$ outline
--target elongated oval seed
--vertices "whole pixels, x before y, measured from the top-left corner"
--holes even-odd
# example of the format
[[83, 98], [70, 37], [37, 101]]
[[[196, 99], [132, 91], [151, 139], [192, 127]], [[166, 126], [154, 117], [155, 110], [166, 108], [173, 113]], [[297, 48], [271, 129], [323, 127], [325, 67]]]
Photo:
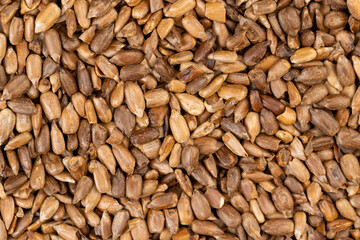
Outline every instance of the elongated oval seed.
[[298, 50], [294, 52], [294, 54], [290, 57], [290, 61], [293, 63], [303, 63], [308, 62], [315, 59], [317, 55], [317, 53], [315, 49], [310, 47], [306, 47], [304, 48], [298, 49]]
[[5, 145], [4, 149], [5, 151], [10, 150], [12, 150], [23, 146], [29, 142], [32, 138], [32, 136], [29, 132], [25, 132], [17, 135], [8, 142], [7, 145]]
[[26, 64], [27, 76], [34, 86], [38, 86], [38, 82], [40, 79], [42, 75], [42, 61], [40, 56], [36, 54], [32, 54], [27, 57]]
[[351, 63], [345, 56], [341, 55], [342, 56], [339, 56], [338, 62], [336, 66], [337, 75], [340, 82], [343, 86], [349, 86], [354, 83], [355, 79], [355, 75], [353, 67], [351, 64]]
[[6, 37], [2, 32], [0, 35], [0, 44], [1, 48], [0, 53], [0, 64], [3, 59], [4, 59], [7, 47]]
[[274, 220], [269, 220], [262, 225], [262, 230], [267, 233], [273, 235], [286, 235], [292, 233], [294, 230], [294, 224], [292, 220], [286, 219], [272, 219]]
[[191, 205], [194, 213], [196, 217], [200, 220], [205, 220], [209, 218], [211, 214], [211, 209], [209, 204], [203, 194], [196, 190], [195, 190], [191, 199]]
[[0, 200], [0, 210], [2, 218], [3, 222], [4, 220], [5, 228], [8, 230], [10, 227], [10, 225], [14, 217], [15, 207], [14, 199], [10, 196], [8, 196], [3, 199]]
[[116, 158], [122, 170], [127, 173], [131, 173], [134, 171], [135, 163], [136, 162], [134, 158], [130, 152], [124, 147], [121, 145], [112, 145], [112, 148], [114, 155]]
[[41, 106], [46, 116], [49, 120], [52, 120], [60, 117], [61, 115], [61, 109], [59, 100], [55, 94], [53, 92], [49, 91], [48, 92], [41, 94], [40, 99]]
[[140, 88], [138, 84], [133, 82], [130, 82], [125, 84], [125, 91], [124, 89], [125, 95], [125, 99], [127, 102], [130, 111], [137, 116], [141, 118], [143, 116], [145, 107], [145, 103], [143, 93]]
[[28, 91], [31, 85], [31, 83], [25, 74], [24, 74], [13, 77], [6, 85], [5, 85], [3, 90], [1, 99], [5, 100], [9, 100], [14, 99], [19, 97]]
[[173, 135], [176, 141], [180, 143], [184, 143], [185, 142], [189, 139], [190, 135], [189, 129], [185, 119], [178, 111], [174, 110], [172, 110], [170, 118], [170, 127], [173, 133]]
[[41, 206], [40, 211], [40, 221], [43, 222], [44, 222], [49, 219], [55, 214], [59, 207], [59, 201], [54, 197], [49, 197], [45, 199]]
[[54, 230], [59, 234], [59, 236], [63, 237], [65, 239], [79, 239], [80, 234], [78, 229], [70, 225], [66, 224], [61, 224], [53, 226]]
[[178, 17], [183, 15], [192, 9], [196, 6], [196, 2], [193, 0], [182, 0], [176, 2], [171, 5], [167, 12], [165, 12], [165, 16], [168, 17]]
[[245, 120], [245, 126], [250, 137], [250, 139], [253, 143], [255, 140], [255, 139], [260, 132], [261, 128], [259, 114], [255, 112], [249, 112], [246, 117]]
[[176, 96], [179, 100], [181, 107], [187, 112], [192, 115], [198, 116], [202, 114], [205, 109], [205, 107], [203, 103], [200, 99], [195, 96], [189, 94], [183, 93], [179, 94], [176, 94]]
[[252, 213], [248, 212], [247, 212], [242, 215], [242, 225], [247, 234], [252, 237], [256, 239], [260, 238], [261, 237], [260, 232], [260, 227], [256, 219]]
[[54, 3], [49, 3], [37, 16], [35, 20], [35, 33], [38, 33], [43, 32], [47, 30], [53, 26], [53, 25], [57, 20], [60, 16], [61, 12], [60, 8]]
[[15, 114], [10, 110], [6, 108], [6, 109], [0, 111], [0, 146], [1, 146], [9, 139], [10, 135], [13, 130], [15, 126], [15, 122], [16, 118]]
[[89, 163], [89, 171], [93, 173], [95, 185], [97, 189], [100, 193], [105, 193], [111, 190], [111, 185], [109, 173], [104, 165], [97, 161], [94, 160]]
[[72, 134], [76, 133], [79, 127], [80, 122], [79, 117], [77, 113], [74, 108], [72, 103], [69, 103], [65, 109], [62, 112], [60, 120], [63, 133], [68, 134]]
[[248, 155], [245, 150], [241, 144], [232, 133], [228, 132], [222, 136], [222, 139], [224, 143], [232, 152], [241, 157], [247, 156]]
[[313, 109], [310, 110], [311, 118], [311, 122], [327, 135], [334, 136], [340, 129], [340, 127], [337, 121], [328, 113], [323, 110]]

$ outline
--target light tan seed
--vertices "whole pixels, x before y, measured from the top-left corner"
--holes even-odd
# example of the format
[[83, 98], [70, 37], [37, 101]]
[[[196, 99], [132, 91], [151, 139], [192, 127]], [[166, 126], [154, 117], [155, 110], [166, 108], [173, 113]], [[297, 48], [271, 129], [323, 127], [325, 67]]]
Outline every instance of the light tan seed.
[[226, 132], [222, 137], [222, 139], [225, 145], [235, 154], [241, 157], [248, 156], [248, 155], [238, 139], [230, 132]]
[[1, 146], [9, 139], [10, 135], [13, 130], [15, 126], [16, 117], [14, 113], [9, 109], [5, 109], [0, 111], [0, 144]]
[[125, 95], [125, 99], [127, 102], [130, 111], [134, 114], [139, 117], [142, 117], [144, 113], [145, 107], [145, 102], [143, 93], [141, 89], [137, 83], [133, 82], [127, 82], [125, 85], [125, 91], [124, 89]]
[[10, 25], [9, 40], [12, 45], [16, 45], [20, 43], [21, 42], [23, 38], [24, 28], [24, 23], [22, 19], [17, 17], [14, 17], [12, 20]]
[[174, 25], [174, 20], [171, 18], [163, 18], [160, 22], [157, 27], [157, 32], [160, 38], [161, 39], [162, 39], [166, 38], [172, 29]]
[[32, 135], [28, 132], [27, 132], [16, 135], [14, 138], [13, 138], [5, 145], [4, 149], [5, 151], [10, 150], [12, 150], [20, 147], [25, 145], [26, 144], [32, 139]]
[[109, 173], [104, 165], [97, 161], [94, 160], [89, 163], [89, 172], [93, 173], [94, 177], [95, 186], [100, 193], [105, 193], [111, 190], [111, 185]]
[[354, 221], [358, 218], [357, 217], [355, 210], [351, 205], [349, 201], [346, 199], [340, 199], [335, 202], [336, 207], [339, 211], [340, 214], [344, 217], [350, 220]]
[[198, 98], [196, 96], [185, 93], [179, 93], [181, 94], [176, 94], [176, 96], [179, 100], [181, 107], [187, 112], [192, 115], [198, 116], [202, 114], [205, 109], [205, 107], [202, 101]]
[[69, 103], [65, 109], [63, 110], [60, 118], [62, 131], [65, 134], [72, 134], [76, 133], [79, 128], [80, 120], [78, 115], [74, 108], [72, 103]]
[[33, 84], [34, 86], [38, 86], [38, 82], [40, 79], [42, 75], [42, 61], [40, 56], [36, 54], [30, 54], [27, 58], [26, 65], [26, 69], [27, 75], [29, 79]]
[[170, 127], [174, 137], [177, 142], [182, 143], [186, 142], [189, 138], [190, 136], [190, 132], [187, 124], [185, 118], [181, 115], [179, 111], [175, 110], [173, 110], [171, 111], [170, 122]]
[[[195, 17], [191, 15], [186, 15], [182, 20], [182, 24], [186, 31], [195, 38], [199, 38], [201, 41], [205, 41], [207, 38], [204, 27], [201, 24]], [[190, 2], [189, 2], [187, 6], [188, 7], [192, 6]], [[169, 18], [169, 13], [168, 11], [165, 15], [167, 15]], [[169, 11], [172, 9], [170, 7]]]
[[114, 155], [118, 162], [122, 170], [127, 173], [131, 173], [134, 171], [135, 163], [136, 162], [134, 158], [130, 152], [124, 147], [121, 145], [112, 145], [112, 148]]
[[248, 92], [247, 88], [244, 85], [230, 84], [220, 88], [217, 92], [220, 97], [227, 100], [231, 98], [233, 98], [238, 101], [239, 101], [243, 100], [246, 96]]
[[205, 5], [205, 15], [207, 18], [218, 22], [225, 23], [226, 19], [226, 12], [224, 4], [220, 2], [207, 2]]
[[59, 207], [59, 201], [54, 197], [49, 197], [45, 199], [41, 206], [40, 211], [40, 221], [43, 222], [44, 222], [49, 219], [55, 214]]
[[303, 63], [308, 62], [315, 59], [317, 55], [317, 53], [315, 49], [310, 47], [303, 47], [305, 48], [301, 48], [294, 52], [294, 54], [290, 57], [290, 61], [295, 64], [299, 63]]
[[7, 45], [6, 37], [2, 32], [0, 35], [0, 60], [0, 64], [4, 58], [6, 53]]
[[295, 123], [296, 119], [296, 112], [292, 109], [288, 107], [286, 107], [284, 112], [278, 116], [277, 117], [278, 120], [282, 123], [287, 125], [291, 125]]
[[79, 239], [80, 235], [80, 233], [78, 229], [70, 225], [66, 224], [61, 224], [53, 226], [54, 230], [63, 238], [67, 240], [74, 239], [76, 240]]
[[196, 1], [194, 0], [180, 0], [182, 1], [177, 1], [171, 5], [169, 9], [165, 12], [165, 16], [168, 17], [179, 17], [183, 15], [188, 12], [196, 6]]
[[0, 210], [2, 218], [3, 222], [4, 220], [5, 227], [8, 231], [9, 230], [11, 223], [14, 217], [15, 208], [15, 204], [14, 199], [10, 196], [8, 196], [0, 200]]
[[49, 3], [37, 16], [35, 20], [35, 33], [38, 33], [43, 32], [47, 30], [52, 27], [57, 20], [60, 16], [61, 15], [61, 11], [59, 7], [54, 3]]

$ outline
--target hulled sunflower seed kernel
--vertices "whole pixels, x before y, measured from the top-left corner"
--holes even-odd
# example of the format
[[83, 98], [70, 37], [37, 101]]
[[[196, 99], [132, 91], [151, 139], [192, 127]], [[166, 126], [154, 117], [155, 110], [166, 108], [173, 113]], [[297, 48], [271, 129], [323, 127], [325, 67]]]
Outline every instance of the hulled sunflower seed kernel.
[[166, 2], [162, 0], [98, 0], [54, 1], [24, 0], [20, 1], [0, 0], [0, 239], [175, 239], [260, 239], [264, 238], [329, 239], [359, 239], [360, 177], [359, 155], [360, 143], [359, 125], [360, 99], [359, 81], [360, 54], [358, 40], [360, 13], [358, 0], [340, 1], [225, 1], [179, 0]]

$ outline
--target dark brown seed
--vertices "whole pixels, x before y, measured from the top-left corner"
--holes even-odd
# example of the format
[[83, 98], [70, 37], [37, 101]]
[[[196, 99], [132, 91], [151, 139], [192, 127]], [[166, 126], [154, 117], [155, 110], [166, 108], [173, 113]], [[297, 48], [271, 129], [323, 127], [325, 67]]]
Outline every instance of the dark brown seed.
[[328, 77], [328, 73], [326, 68], [323, 66], [317, 66], [315, 67], [310, 67], [303, 69], [296, 79], [294, 80], [308, 85], [313, 85], [321, 83], [322, 81]]
[[203, 73], [198, 69], [193, 66], [190, 66], [183, 71], [178, 74], [178, 76], [179, 80], [184, 82], [186, 83], [191, 81]]
[[67, 70], [63, 68], [60, 68], [60, 79], [61, 83], [65, 90], [68, 95], [71, 96], [78, 91], [78, 86], [74, 77], [72, 73]]
[[248, 140], [250, 139], [246, 130], [244, 126], [240, 123], [235, 123], [230, 119], [223, 118], [221, 122], [221, 126], [225, 131], [229, 131], [235, 135], [237, 137], [241, 139]]
[[122, 235], [122, 234], [125, 230], [126, 229], [128, 220], [130, 219], [129, 212], [124, 210], [120, 210], [115, 214], [112, 225], [112, 231], [113, 237], [117, 238], [118, 237]]
[[92, 92], [92, 84], [88, 70], [86, 69], [84, 64], [83, 64], [80, 60], [77, 67], [77, 79], [80, 92], [82, 92], [85, 96], [89, 96]]
[[175, 207], [178, 201], [178, 199], [175, 193], [163, 193], [154, 197], [150, 203], [148, 205], [149, 208], [157, 210], [161, 210], [170, 208]]
[[135, 117], [126, 106], [121, 106], [115, 110], [114, 114], [114, 118], [116, 126], [127, 136], [130, 137], [131, 133], [135, 127], [136, 122], [135, 121]]
[[150, 70], [143, 65], [141, 64], [135, 64], [131, 65], [127, 65], [121, 68], [120, 75], [120, 79], [124, 81], [134, 81], [139, 80], [144, 77], [151, 72], [150, 71]]
[[328, 161], [325, 164], [324, 163], [326, 171], [328, 180], [331, 186], [338, 188], [342, 186], [346, 183], [346, 179], [341, 170], [340, 167], [336, 161]]
[[199, 149], [195, 146], [187, 146], [182, 149], [181, 157], [181, 161], [186, 170], [188, 174], [191, 174], [193, 170], [197, 168], [199, 163], [198, 164], [199, 153]]
[[216, 211], [219, 217], [223, 222], [226, 226], [231, 227], [237, 227], [241, 222], [241, 216], [239, 212], [229, 204], [225, 204], [224, 206]]
[[86, 196], [90, 191], [93, 185], [93, 180], [90, 178], [86, 176], [82, 176], [76, 186], [75, 192], [74, 193], [73, 204], [75, 204], [85, 198]]
[[299, 15], [294, 7], [289, 6], [279, 11], [278, 15], [279, 21], [280, 24], [283, 30], [288, 34], [292, 36], [296, 36], [301, 27], [301, 21]]
[[110, 45], [114, 35], [114, 24], [112, 24], [97, 33], [91, 42], [90, 46], [91, 50], [97, 54], [99, 54], [105, 51]]
[[16, 113], [21, 114], [33, 115], [37, 113], [37, 110], [34, 104], [30, 99], [25, 97], [20, 97], [22, 98], [17, 98], [8, 102], [8, 106], [10, 107], [12, 111]]
[[146, 128], [134, 132], [131, 136], [130, 139], [133, 144], [142, 144], [150, 142], [153, 140], [157, 139], [159, 135], [159, 131], [155, 128]]
[[267, 41], [265, 42], [264, 42], [256, 44], [250, 48], [244, 53], [243, 60], [246, 65], [251, 66], [256, 65], [264, 56], [266, 52], [267, 48], [270, 44], [271, 43]]
[[186, 92], [190, 94], [194, 94], [198, 92], [198, 91], [206, 86], [211, 80], [211, 78], [206, 76], [206, 75], [201, 74], [186, 85]]
[[115, 64], [118, 66], [125, 66], [135, 64], [139, 64], [143, 60], [144, 56], [142, 52], [135, 50], [122, 50], [113, 56], [110, 60], [110, 62]]
[[26, 93], [29, 89], [31, 85], [31, 83], [25, 74], [23, 74], [13, 78], [4, 86], [2, 95], [2, 99], [7, 100], [15, 99], [16, 98], [21, 96]]
[[221, 148], [215, 153], [217, 158], [219, 161], [220, 166], [221, 166], [228, 169], [229, 168], [233, 167], [237, 162], [238, 160], [237, 156], [231, 152], [228, 148], [224, 146], [224, 147]]
[[33, 214], [30, 212], [32, 211], [28, 211], [17, 223], [13, 233], [12, 232], [12, 236], [16, 238], [20, 237], [21, 234], [25, 232], [27, 228], [31, 223], [33, 218]]
[[334, 136], [338, 131], [339, 133], [340, 128], [339, 124], [332, 115], [323, 110], [317, 109], [310, 109], [311, 119], [311, 123], [312, 123], [317, 127], [324, 133], [327, 135]]
[[276, 115], [278, 115], [284, 112], [285, 108], [284, 104], [283, 104], [278, 100], [270, 96], [266, 95], [261, 95], [262, 102], [264, 107], [271, 111]]

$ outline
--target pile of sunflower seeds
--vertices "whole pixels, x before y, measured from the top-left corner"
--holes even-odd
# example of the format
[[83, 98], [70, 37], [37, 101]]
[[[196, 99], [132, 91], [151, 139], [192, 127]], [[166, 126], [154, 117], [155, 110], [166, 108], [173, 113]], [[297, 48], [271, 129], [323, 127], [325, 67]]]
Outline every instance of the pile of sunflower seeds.
[[360, 122], [360, 0], [57, 0], [0, 0], [0, 239], [39, 240], [71, 240], [84, 239], [141, 240], [152, 239], [171, 240], [281, 240], [360, 239], [360, 134], [358, 130]]

